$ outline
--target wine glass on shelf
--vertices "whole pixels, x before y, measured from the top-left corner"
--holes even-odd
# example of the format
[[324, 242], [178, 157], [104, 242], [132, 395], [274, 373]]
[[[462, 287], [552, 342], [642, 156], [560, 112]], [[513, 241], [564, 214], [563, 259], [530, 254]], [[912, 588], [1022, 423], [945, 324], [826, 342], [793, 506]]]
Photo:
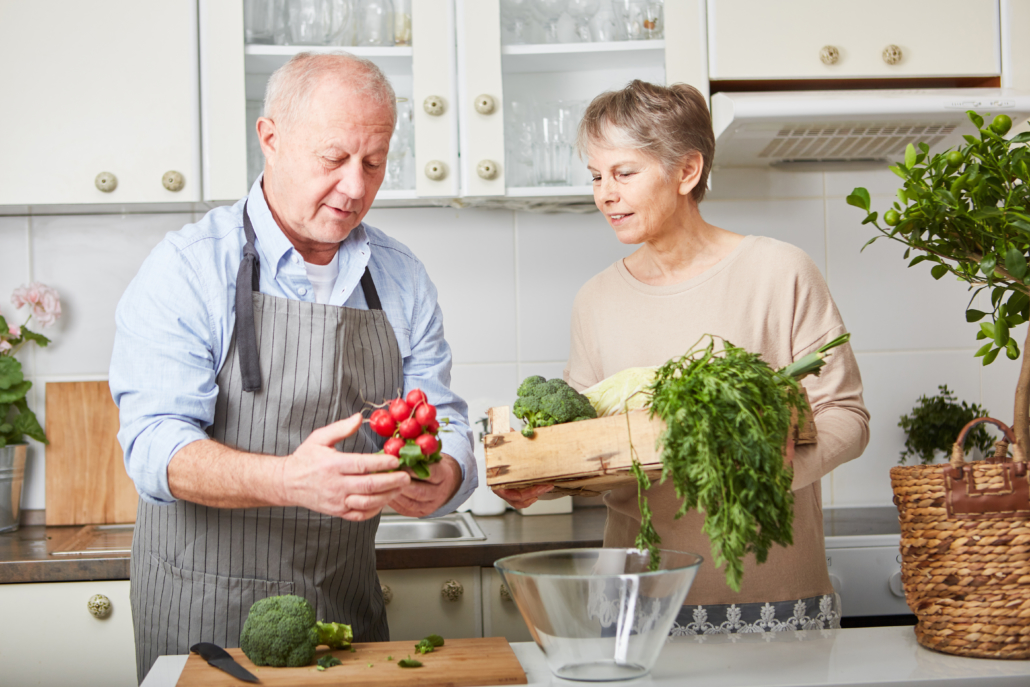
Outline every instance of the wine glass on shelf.
[[621, 40], [619, 28], [620, 20], [612, 5], [612, 0], [602, 0], [598, 10], [590, 20], [589, 25], [592, 40], [595, 42], [611, 42]]
[[287, 43], [294, 45], [326, 45], [330, 30], [332, 26], [332, 13], [330, 0], [287, 0], [285, 7], [286, 33]]
[[501, 0], [500, 6], [502, 26], [511, 37], [510, 43], [519, 44], [527, 43], [527, 24], [532, 20], [530, 4], [531, 0]]
[[328, 39], [329, 44], [343, 46], [351, 45], [353, 39], [352, 8], [352, 0], [330, 0], [331, 8], [331, 26]]
[[569, 0], [533, 0], [532, 5], [533, 9], [539, 17], [545, 30], [546, 40], [547, 43], [558, 43], [558, 20], [565, 11], [567, 7]]
[[245, 43], [250, 44], [267, 44], [273, 42], [276, 13], [277, 9], [281, 9], [281, 0], [245, 0], [244, 5], [245, 27]]
[[356, 23], [355, 36], [355, 44], [361, 46], [394, 46], [394, 10], [392, 0], [362, 0], [358, 4], [355, 14]]
[[600, 8], [600, 0], [568, 0], [566, 11], [574, 21], [576, 26], [576, 34], [580, 41], [589, 43], [592, 39], [589, 23]]

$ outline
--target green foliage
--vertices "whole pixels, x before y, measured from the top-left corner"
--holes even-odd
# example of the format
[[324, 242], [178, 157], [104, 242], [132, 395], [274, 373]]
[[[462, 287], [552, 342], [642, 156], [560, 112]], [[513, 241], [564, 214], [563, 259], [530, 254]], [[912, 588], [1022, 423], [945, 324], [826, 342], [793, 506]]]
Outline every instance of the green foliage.
[[48, 443], [44, 431], [35, 415], [29, 408], [25, 396], [32, 386], [31, 382], [24, 379], [21, 363], [16, 358], [6, 355], [0, 355], [0, 447], [23, 442], [26, 435], [44, 444]]
[[[988, 416], [988, 412], [977, 404], [960, 403], [946, 385], [939, 385], [939, 395], [931, 397], [921, 396], [910, 414], [901, 416], [898, 426], [906, 432], [905, 450], [901, 452], [899, 464], [904, 464], [909, 456], [919, 457], [923, 464], [931, 464], [938, 450], [948, 455], [962, 428], [973, 419]], [[991, 450], [994, 442], [983, 425], [978, 425], [967, 436], [966, 447], [975, 446], [983, 452]]]
[[[743, 569], [743, 557], [754, 552], [759, 563], [765, 562], [772, 544], [792, 545], [793, 495], [791, 489], [792, 469], [784, 464], [783, 452], [791, 426], [791, 409], [803, 412], [805, 405], [797, 380], [774, 370], [757, 355], [724, 341], [722, 351], [715, 351], [715, 338], [708, 334], [709, 343], [661, 366], [650, 389], [652, 395], [651, 416], [660, 416], [668, 425], [658, 440], [663, 466], [661, 481], [671, 478], [682, 504], [676, 518], [695, 508], [705, 513], [704, 533], [710, 538], [716, 566], [726, 563], [727, 584], [739, 592]], [[642, 528], [637, 547], [651, 549], [653, 566], [657, 535]], [[642, 493], [648, 481], [639, 466], [633, 467]]]
[[966, 146], [930, 157], [928, 145], [907, 146], [905, 161], [890, 167], [905, 182], [892, 208], [899, 214], [897, 224], [881, 226], [866, 189], [856, 187], [846, 202], [868, 213], [862, 224], [872, 224], [881, 234], [870, 239], [867, 246], [883, 236], [907, 245], [906, 260], [913, 249], [920, 253], [910, 260], [909, 267], [925, 262], [931, 265], [931, 275], [938, 280], [948, 274], [967, 283], [974, 296], [984, 290], [991, 294], [991, 312], [967, 309], [966, 320], [973, 323], [990, 315], [991, 324], [984, 323], [976, 338], [987, 341], [976, 354], [988, 366], [1003, 351], [1010, 360], [1020, 357], [1019, 347], [1008, 335], [1011, 328], [1030, 320], [1030, 271], [1027, 260], [1030, 253], [1030, 149], [1030, 133], [1022, 133], [1008, 141], [998, 134], [1011, 125], [1004, 114], [996, 117], [989, 128], [984, 128], [984, 118], [970, 110], [968, 116], [979, 131], [979, 136], [965, 136]]
[[561, 379], [546, 380], [541, 376], [530, 376], [524, 380], [517, 390], [518, 397], [513, 406], [513, 414], [527, 423], [521, 433], [532, 438], [535, 428], [576, 421], [596, 418], [596, 411], [585, 396], [577, 392]]
[[240, 646], [245, 655], [257, 666], [296, 667], [311, 664], [317, 645], [324, 644], [335, 650], [348, 647], [353, 637], [350, 627], [342, 624], [316, 622], [314, 609], [305, 598], [293, 595], [266, 597], [254, 603], [249, 612], [241, 633]]

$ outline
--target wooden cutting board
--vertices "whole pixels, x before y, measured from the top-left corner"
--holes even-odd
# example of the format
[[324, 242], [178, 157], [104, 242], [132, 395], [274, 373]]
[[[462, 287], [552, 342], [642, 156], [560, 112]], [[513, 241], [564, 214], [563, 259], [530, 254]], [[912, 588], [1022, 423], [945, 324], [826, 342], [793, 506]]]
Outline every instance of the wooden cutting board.
[[73, 525], [127, 523], [135, 521], [138, 495], [124, 468], [123, 453], [117, 440], [119, 427], [118, 408], [113, 402], [107, 381], [46, 383], [46, 433], [50, 443], [46, 448], [46, 525]]
[[[354, 644], [355, 652], [319, 650], [315, 659], [332, 652], [343, 664], [320, 672], [315, 665], [291, 668], [255, 667], [237, 647], [226, 650], [242, 666], [256, 676], [263, 685], [306, 687], [320, 685], [367, 685], [375, 687], [470, 687], [488, 685], [527, 684], [527, 678], [510, 645], [503, 637], [446, 640], [445, 645], [426, 655], [415, 654], [413, 641], [366, 643]], [[245, 683], [210, 665], [197, 654], [191, 653], [176, 685], [206, 687], [238, 687]], [[418, 668], [400, 668], [396, 662], [410, 655], [424, 664]]]

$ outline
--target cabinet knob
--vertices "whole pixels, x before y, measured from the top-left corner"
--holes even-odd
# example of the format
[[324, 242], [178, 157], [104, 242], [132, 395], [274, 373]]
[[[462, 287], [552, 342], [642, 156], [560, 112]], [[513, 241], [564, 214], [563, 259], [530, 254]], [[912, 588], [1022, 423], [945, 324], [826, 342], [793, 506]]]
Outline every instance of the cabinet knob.
[[392, 590], [389, 586], [385, 584], [381, 584], [381, 588], [384, 601], [384, 605], [388, 605], [392, 602], [393, 598], [393, 594]]
[[903, 56], [902, 50], [899, 46], [891, 44], [885, 47], [882, 53], [882, 57], [885, 63], [889, 65], [893, 65], [897, 64], [902, 60]]
[[425, 174], [430, 180], [439, 181], [446, 177], [446, 166], [442, 161], [436, 160], [431, 160], [426, 165], [425, 170]]
[[487, 94], [481, 94], [475, 98], [475, 108], [478, 113], [486, 115], [492, 114], [496, 108], [496, 102], [494, 98]]
[[506, 584], [502, 583], [500, 586], [499, 591], [500, 597], [503, 602], [511, 602], [512, 598], [509, 590]]
[[476, 170], [479, 177], [485, 180], [490, 180], [495, 179], [498, 175], [498, 167], [497, 163], [491, 160], [483, 160], [478, 163]]
[[835, 64], [839, 61], [840, 55], [838, 48], [831, 45], [827, 45], [821, 48], [819, 56], [822, 63], [826, 65], [831, 65]]
[[87, 605], [88, 611], [95, 617], [99, 619], [105, 618], [111, 613], [112, 605], [109, 598], [102, 594], [95, 594], [88, 600]]
[[95, 179], [95, 185], [98, 190], [107, 193], [113, 192], [117, 187], [118, 182], [117, 178], [113, 173], [107, 172], [100, 172]]
[[443, 114], [445, 109], [444, 101], [442, 97], [433, 95], [429, 95], [424, 101], [423, 106], [426, 113], [432, 116], [439, 116]]
[[178, 192], [185, 186], [185, 180], [182, 174], [179, 172], [173, 170], [165, 173], [162, 178], [162, 184], [167, 191]]
[[890, 590], [896, 597], [905, 598], [905, 595], [901, 571], [897, 571], [889, 578], [888, 585]]
[[460, 600], [463, 594], [464, 589], [461, 583], [452, 579], [444, 582], [444, 583], [441, 589], [441, 594], [444, 599], [452, 602], [456, 602]]

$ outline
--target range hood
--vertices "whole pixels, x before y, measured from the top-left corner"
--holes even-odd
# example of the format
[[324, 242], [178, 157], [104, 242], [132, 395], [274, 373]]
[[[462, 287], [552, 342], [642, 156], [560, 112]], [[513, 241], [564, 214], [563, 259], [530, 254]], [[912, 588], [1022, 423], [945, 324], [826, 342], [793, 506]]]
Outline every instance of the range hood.
[[963, 144], [962, 134], [975, 134], [976, 130], [966, 115], [967, 110], [994, 115], [1004, 113], [1012, 118], [1015, 128], [1030, 118], [1030, 94], [1001, 88], [977, 88], [973, 89], [933, 89], [761, 92], [719, 92], [711, 97], [711, 111], [716, 142], [715, 167], [774, 167], [827, 169], [867, 165], [876, 166], [901, 159], [908, 143], [926, 142], [934, 153]]

